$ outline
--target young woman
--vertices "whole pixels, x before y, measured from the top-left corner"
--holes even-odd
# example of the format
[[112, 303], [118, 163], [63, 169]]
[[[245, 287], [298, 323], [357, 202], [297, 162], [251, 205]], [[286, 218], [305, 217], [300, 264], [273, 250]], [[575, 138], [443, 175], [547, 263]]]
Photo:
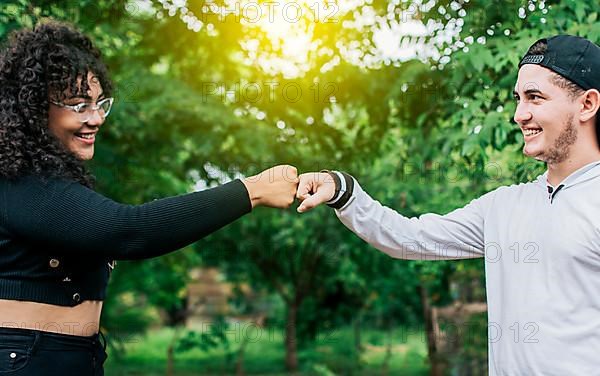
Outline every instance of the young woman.
[[14, 32], [0, 54], [0, 375], [102, 375], [106, 342], [100, 341], [99, 324], [105, 291], [114, 261], [150, 258], [174, 251], [194, 242], [249, 212], [257, 205], [285, 208], [293, 202], [298, 180], [293, 166], [276, 166], [254, 177], [233, 181], [213, 189], [165, 198], [137, 206], [120, 204], [93, 191], [94, 180], [83, 163], [93, 157], [95, 140], [112, 108], [111, 83], [99, 52], [87, 37], [68, 25], [55, 22], [46, 22], [35, 27]]

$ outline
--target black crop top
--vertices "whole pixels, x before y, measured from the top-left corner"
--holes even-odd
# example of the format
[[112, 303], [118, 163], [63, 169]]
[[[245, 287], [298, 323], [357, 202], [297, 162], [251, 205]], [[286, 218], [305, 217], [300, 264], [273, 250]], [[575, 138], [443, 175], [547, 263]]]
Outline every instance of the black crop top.
[[0, 299], [23, 300], [65, 306], [74, 306], [86, 300], [103, 300], [113, 260], [129, 260], [150, 258], [180, 249], [215, 231], [251, 211], [252, 207], [246, 188], [239, 179], [211, 189], [159, 199], [140, 205], [129, 205], [118, 203], [72, 180], [51, 178], [44, 182], [38, 177], [28, 176], [14, 180], [0, 179]]

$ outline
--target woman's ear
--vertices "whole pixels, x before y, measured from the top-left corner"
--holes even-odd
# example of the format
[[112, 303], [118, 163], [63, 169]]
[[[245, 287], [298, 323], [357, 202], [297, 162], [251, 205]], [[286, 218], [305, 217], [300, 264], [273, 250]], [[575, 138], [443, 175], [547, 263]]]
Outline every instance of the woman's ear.
[[583, 94], [582, 99], [582, 107], [580, 113], [580, 121], [585, 122], [589, 120], [594, 117], [597, 113], [600, 106], [600, 92], [596, 89], [589, 89]]

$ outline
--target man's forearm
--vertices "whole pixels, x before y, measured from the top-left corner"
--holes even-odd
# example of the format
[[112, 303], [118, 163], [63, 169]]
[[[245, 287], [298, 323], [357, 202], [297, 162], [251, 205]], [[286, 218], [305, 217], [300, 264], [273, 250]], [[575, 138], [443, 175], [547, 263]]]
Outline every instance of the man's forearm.
[[362, 188], [358, 182], [354, 180], [353, 193], [343, 207], [334, 211], [342, 223], [358, 236], [376, 248], [395, 258], [422, 260], [456, 259], [482, 257], [484, 253], [483, 238], [483, 222], [480, 215], [478, 203], [472, 203], [463, 208], [454, 211], [445, 216], [434, 214], [425, 214], [417, 218], [408, 218], [372, 199]]

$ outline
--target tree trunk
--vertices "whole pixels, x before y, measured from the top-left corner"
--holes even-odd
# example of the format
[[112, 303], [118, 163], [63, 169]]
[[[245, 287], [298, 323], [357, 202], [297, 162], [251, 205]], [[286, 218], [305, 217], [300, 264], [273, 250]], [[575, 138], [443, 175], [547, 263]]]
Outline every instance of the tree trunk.
[[168, 376], [172, 376], [175, 374], [174, 371], [174, 360], [175, 362], [174, 349], [176, 344], [179, 338], [179, 331], [180, 333], [179, 327], [174, 328], [174, 333], [172, 338], [167, 349], [167, 358], [166, 375]]
[[419, 293], [420, 293], [423, 310], [427, 341], [428, 355], [431, 367], [430, 372], [430, 376], [443, 376], [445, 371], [444, 363], [437, 351], [436, 334], [434, 329], [435, 325], [434, 326], [432, 311], [426, 286], [422, 282], [419, 286]]
[[362, 315], [360, 312], [355, 319], [353, 323], [354, 340], [354, 344], [355, 350], [359, 355], [357, 356], [360, 356], [360, 354], [363, 350], [361, 334]]
[[389, 373], [389, 365], [392, 357], [393, 337], [392, 333], [391, 324], [388, 328], [387, 333], [387, 338], [386, 351], [384, 359], [382, 365], [381, 375], [383, 376], [387, 376]]
[[364, 347], [362, 343], [362, 323], [363, 315], [361, 311], [353, 321], [352, 326], [353, 326], [354, 342], [354, 364], [356, 365], [356, 369], [360, 369], [361, 363], [361, 356], [364, 350]]
[[173, 357], [174, 349], [172, 344], [168, 346], [167, 353], [167, 360], [166, 375], [169, 376], [173, 376], [174, 374], [174, 355]]
[[166, 376], [174, 376], [175, 374], [174, 366], [175, 360], [175, 347], [181, 336], [182, 332], [186, 329], [181, 326], [175, 326], [173, 336], [167, 349], [167, 359]]
[[297, 340], [296, 336], [297, 320], [297, 313], [299, 304], [295, 300], [288, 303], [287, 312], [286, 332], [285, 339], [286, 357], [285, 359], [286, 369], [291, 372], [295, 372], [298, 368], [297, 349]]
[[245, 375], [244, 366], [244, 357], [246, 348], [248, 341], [248, 336], [244, 335], [243, 337], [242, 335], [242, 342], [238, 351], [236, 363], [236, 376], [243, 376]]

